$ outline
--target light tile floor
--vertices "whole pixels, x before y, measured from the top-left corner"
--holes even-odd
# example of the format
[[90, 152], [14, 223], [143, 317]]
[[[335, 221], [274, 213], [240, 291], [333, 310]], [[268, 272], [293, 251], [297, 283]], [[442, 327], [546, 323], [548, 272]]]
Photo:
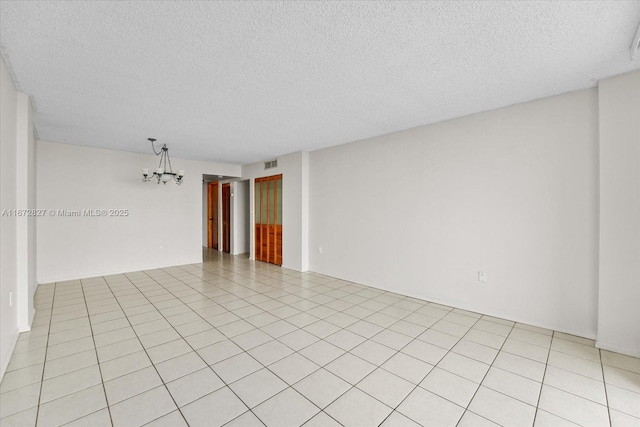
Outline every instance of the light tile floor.
[[386, 426], [640, 426], [640, 359], [596, 349], [590, 340], [432, 303], [313, 273], [301, 273], [216, 252], [205, 251], [205, 263], [40, 285], [35, 298], [37, 310], [32, 331], [21, 335], [0, 388], [1, 426], [138, 426], [142, 425], [165, 426]]

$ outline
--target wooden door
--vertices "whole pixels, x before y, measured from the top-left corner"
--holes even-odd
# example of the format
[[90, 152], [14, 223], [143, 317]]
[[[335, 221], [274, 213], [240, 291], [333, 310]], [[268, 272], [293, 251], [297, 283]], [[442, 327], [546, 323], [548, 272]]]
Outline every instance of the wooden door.
[[230, 185], [231, 184], [227, 183], [222, 185], [222, 229], [223, 251], [229, 253], [230, 251], [230, 220], [231, 190]]
[[255, 216], [255, 259], [278, 265], [282, 265], [282, 174], [273, 176], [255, 179], [255, 202], [254, 206]]
[[208, 247], [211, 248], [218, 249], [218, 182], [210, 182], [208, 185]]

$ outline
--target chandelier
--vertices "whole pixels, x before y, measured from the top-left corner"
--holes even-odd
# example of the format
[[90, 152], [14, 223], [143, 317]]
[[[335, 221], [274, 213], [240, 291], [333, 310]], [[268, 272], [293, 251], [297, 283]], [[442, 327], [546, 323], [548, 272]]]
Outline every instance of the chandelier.
[[166, 144], [163, 145], [159, 152], [155, 150], [154, 142], [157, 140], [154, 138], [148, 138], [152, 145], [153, 152], [156, 156], [160, 156], [160, 161], [157, 169], [150, 176], [148, 168], [143, 168], [142, 171], [143, 177], [142, 182], [150, 182], [154, 176], [157, 180], [157, 184], [161, 183], [165, 184], [173, 179], [178, 185], [182, 185], [184, 174], [184, 170], [178, 170], [176, 174], [172, 170], [171, 163]]

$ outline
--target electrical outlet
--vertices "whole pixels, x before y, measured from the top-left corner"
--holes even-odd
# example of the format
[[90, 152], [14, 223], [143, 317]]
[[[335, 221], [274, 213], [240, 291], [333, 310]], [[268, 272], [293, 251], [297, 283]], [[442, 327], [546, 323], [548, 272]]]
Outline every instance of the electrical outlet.
[[11, 290], [9, 293], [9, 307], [12, 307], [13, 303], [13, 294]]
[[323, 247], [319, 246], [321, 247], [318, 247], [318, 250], [319, 254], [323, 254]]
[[484, 283], [486, 283], [487, 279], [485, 272], [479, 271], [478, 274], [478, 281]]

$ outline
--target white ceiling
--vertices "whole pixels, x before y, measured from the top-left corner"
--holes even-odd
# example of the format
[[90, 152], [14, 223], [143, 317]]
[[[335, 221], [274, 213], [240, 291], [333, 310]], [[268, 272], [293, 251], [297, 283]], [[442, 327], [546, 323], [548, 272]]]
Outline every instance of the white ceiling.
[[0, 47], [20, 90], [31, 95], [36, 108], [35, 123], [41, 140], [151, 153], [147, 136], [169, 145], [173, 156], [207, 160], [249, 163], [300, 150], [313, 150], [574, 90], [593, 87], [599, 79], [640, 68], [640, 58], [630, 62], [629, 49], [640, 18], [640, 1], [555, 1], [329, 2], [212, 2], [126, 1], [46, 2], [0, 1]]

